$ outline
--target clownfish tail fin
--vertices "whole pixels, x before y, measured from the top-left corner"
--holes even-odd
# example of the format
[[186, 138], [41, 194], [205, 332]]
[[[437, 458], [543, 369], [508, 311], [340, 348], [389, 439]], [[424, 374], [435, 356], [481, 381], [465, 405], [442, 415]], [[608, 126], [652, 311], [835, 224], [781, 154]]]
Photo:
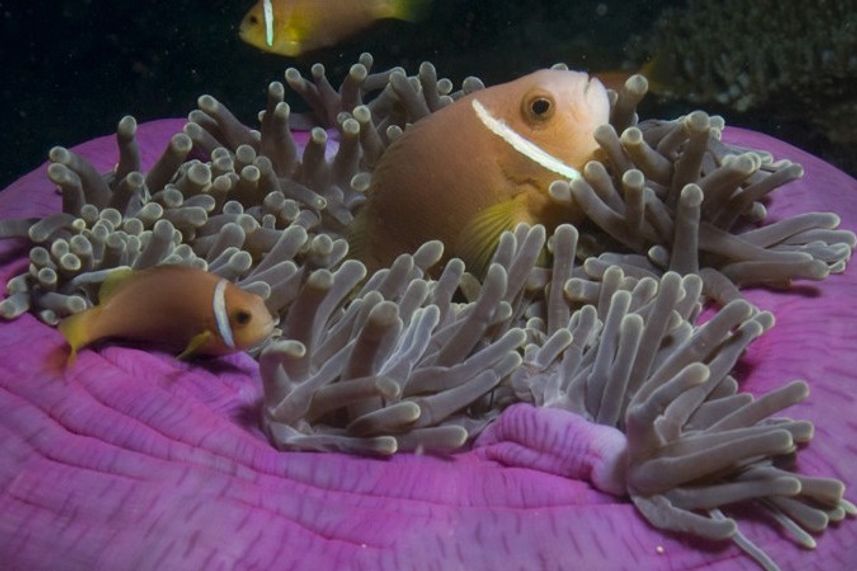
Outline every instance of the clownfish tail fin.
[[91, 322], [98, 308], [94, 308], [72, 315], [66, 318], [59, 324], [58, 328], [65, 338], [70, 350], [66, 365], [71, 366], [74, 362], [76, 358], [78, 350], [93, 341], [90, 336]]
[[100, 286], [98, 297], [99, 304], [102, 304], [109, 300], [120, 288], [127, 280], [137, 273], [128, 266], [121, 266], [111, 270]]
[[388, 9], [390, 13], [387, 17], [413, 22], [418, 22], [426, 18], [430, 10], [431, 4], [431, 0], [390, 0]]

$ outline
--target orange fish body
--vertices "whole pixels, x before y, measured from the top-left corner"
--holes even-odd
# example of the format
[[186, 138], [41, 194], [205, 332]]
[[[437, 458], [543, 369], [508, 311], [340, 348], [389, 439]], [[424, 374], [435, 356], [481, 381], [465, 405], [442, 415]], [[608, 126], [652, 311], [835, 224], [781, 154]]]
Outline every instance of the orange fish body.
[[599, 79], [605, 88], [620, 92], [624, 85], [629, 78], [638, 73], [642, 73], [640, 71], [624, 70], [603, 70], [605, 71], [594, 72], [593, 75]]
[[246, 14], [239, 27], [239, 36], [246, 42], [262, 50], [292, 57], [321, 48], [335, 45], [372, 25], [376, 20], [390, 18], [414, 21], [420, 18], [425, 11], [429, 0], [270, 0], [270, 11], [266, 13], [264, 0], [260, 0]]
[[445, 243], [446, 257], [462, 257], [472, 273], [485, 270], [500, 234], [521, 222], [545, 224], [550, 229], [562, 221], [578, 222], [582, 215], [574, 207], [564, 208], [549, 199], [548, 188], [553, 180], [576, 177], [598, 147], [592, 131], [609, 120], [609, 104], [604, 86], [583, 73], [557, 70], [541, 70], [516, 80], [470, 94], [408, 127], [387, 149], [374, 172], [366, 203], [361, 209], [350, 236], [353, 253], [373, 270], [387, 265], [402, 253], [415, 251], [423, 242], [437, 238]]
[[167, 265], [139, 271], [119, 271], [102, 285], [99, 305], [65, 319], [59, 327], [72, 350], [72, 359], [80, 348], [105, 338], [117, 338], [159, 343], [183, 350], [183, 358], [194, 354], [221, 355], [248, 348], [264, 340], [273, 331], [273, 320], [262, 299], [211, 273], [187, 267]]

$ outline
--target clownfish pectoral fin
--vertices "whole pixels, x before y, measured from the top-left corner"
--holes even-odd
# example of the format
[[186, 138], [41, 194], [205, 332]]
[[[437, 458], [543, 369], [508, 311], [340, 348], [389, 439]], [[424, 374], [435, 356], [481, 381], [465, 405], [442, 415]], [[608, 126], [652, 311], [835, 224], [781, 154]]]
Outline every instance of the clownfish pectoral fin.
[[124, 266], [116, 269], [110, 272], [100, 286], [98, 295], [99, 303], [102, 304], [115, 294], [121, 284], [122, 284], [135, 273], [130, 267]]
[[206, 344], [212, 339], [213, 335], [211, 331], [206, 330], [206, 331], [194, 336], [189, 342], [187, 346], [176, 358], [180, 360], [185, 360], [190, 358], [194, 355]]
[[531, 223], [531, 218], [528, 212], [525, 201], [518, 198], [513, 198], [482, 210], [465, 226], [454, 249], [454, 254], [458, 256], [465, 262], [467, 271], [481, 278], [487, 270], [501, 235], [504, 231], [511, 231], [521, 222]]
[[347, 239], [349, 247], [349, 255], [358, 259], [362, 259], [368, 249], [368, 243], [367, 216], [365, 213], [366, 207], [360, 209], [354, 219], [349, 226], [348, 230]]

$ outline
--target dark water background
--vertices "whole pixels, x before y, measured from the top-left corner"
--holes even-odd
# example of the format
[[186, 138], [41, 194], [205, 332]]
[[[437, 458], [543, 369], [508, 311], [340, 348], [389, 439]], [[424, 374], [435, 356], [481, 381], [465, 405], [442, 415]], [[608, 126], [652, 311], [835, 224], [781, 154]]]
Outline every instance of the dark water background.
[[[52, 145], [70, 146], [113, 131], [121, 116], [132, 113], [140, 122], [156, 118], [185, 116], [201, 93], [214, 94], [248, 124], [255, 125], [255, 114], [264, 104], [264, 91], [269, 81], [283, 79], [283, 70], [294, 65], [307, 74], [311, 63], [322, 62], [337, 83], [363, 50], [372, 52], [378, 69], [401, 65], [413, 74], [424, 59], [434, 62], [440, 74], [458, 83], [467, 75], [477, 75], [487, 83], [498, 83], [562, 60], [574, 68], [594, 70], [617, 69], [627, 58], [625, 47], [631, 34], [645, 34], [665, 7], [681, 5], [685, 2], [654, 0], [636, 2], [533, 0], [435, 0], [429, 18], [417, 24], [386, 20], [340, 45], [296, 60], [261, 52], [238, 40], [237, 24], [255, 0], [143, 0], [54, 0], [35, 2], [0, 0], [0, 188], [42, 163]], [[728, 123], [764, 131], [817, 154], [855, 174], [855, 161], [846, 150], [831, 144], [799, 122], [781, 120], [768, 113], [737, 113], [705, 104], [705, 110], [725, 115]], [[697, 106], [680, 103], [659, 104], [650, 97], [643, 116], [671, 118]], [[289, 99], [299, 109], [299, 98]]]

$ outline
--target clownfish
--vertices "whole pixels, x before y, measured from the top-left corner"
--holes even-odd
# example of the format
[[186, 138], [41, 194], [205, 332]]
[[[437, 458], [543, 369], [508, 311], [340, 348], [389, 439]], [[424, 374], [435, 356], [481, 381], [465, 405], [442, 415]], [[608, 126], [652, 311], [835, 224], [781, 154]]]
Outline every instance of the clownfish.
[[68, 361], [72, 362], [80, 348], [102, 339], [117, 338], [158, 343], [181, 350], [180, 359], [198, 355], [223, 355], [252, 347], [266, 339], [274, 330], [274, 321], [261, 298], [212, 273], [189, 267], [166, 265], [141, 270], [121, 269], [111, 273], [100, 288], [98, 305], [64, 319], [59, 326], [71, 350]]
[[332, 46], [367, 28], [380, 19], [398, 19], [412, 22], [420, 20], [426, 13], [431, 0], [259, 0], [245, 15], [239, 27], [239, 37], [245, 42], [261, 50], [291, 57], [321, 48]]
[[557, 179], [573, 180], [599, 148], [593, 133], [597, 127], [608, 122], [610, 108], [607, 92], [600, 81], [581, 72], [562, 70], [540, 70], [511, 82], [476, 91], [412, 124], [388, 147], [372, 173], [366, 200], [348, 233], [352, 254], [373, 270], [389, 265], [400, 254], [414, 251], [427, 240], [439, 239], [445, 244], [445, 257], [460, 257], [475, 276], [484, 273], [501, 234], [520, 223], [543, 224], [550, 231], [562, 222], [579, 223], [584, 215], [573, 203], [566, 207], [551, 200], [547, 189]]

